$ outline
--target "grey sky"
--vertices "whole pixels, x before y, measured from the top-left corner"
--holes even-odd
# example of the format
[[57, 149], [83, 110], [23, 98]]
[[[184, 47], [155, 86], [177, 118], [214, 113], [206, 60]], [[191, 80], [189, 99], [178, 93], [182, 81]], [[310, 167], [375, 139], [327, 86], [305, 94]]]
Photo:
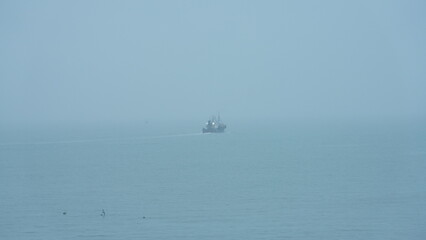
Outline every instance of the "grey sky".
[[235, 119], [256, 117], [280, 119], [399, 118], [424, 118], [426, 114], [426, 6], [425, 1], [240, 1], [1, 1], [0, 6], [0, 124], [22, 123], [127, 122], [172, 119], [204, 119], [219, 110], [227, 119]]

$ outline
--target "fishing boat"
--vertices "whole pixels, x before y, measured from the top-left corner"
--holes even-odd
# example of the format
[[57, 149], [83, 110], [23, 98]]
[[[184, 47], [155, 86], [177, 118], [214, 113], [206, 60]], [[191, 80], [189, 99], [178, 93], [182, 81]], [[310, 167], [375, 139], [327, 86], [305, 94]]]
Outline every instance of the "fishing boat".
[[206, 125], [202, 130], [203, 133], [223, 133], [226, 128], [226, 125], [220, 121], [220, 115], [218, 115], [217, 118], [214, 116], [213, 116], [207, 121]]

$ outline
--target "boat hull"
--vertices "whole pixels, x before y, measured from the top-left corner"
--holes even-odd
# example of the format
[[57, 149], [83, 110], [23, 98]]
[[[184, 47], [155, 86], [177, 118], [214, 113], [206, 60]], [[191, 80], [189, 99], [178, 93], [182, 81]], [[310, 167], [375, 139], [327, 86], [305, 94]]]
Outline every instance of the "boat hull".
[[223, 133], [225, 129], [226, 128], [221, 128], [211, 129], [203, 128], [202, 131], [204, 133]]

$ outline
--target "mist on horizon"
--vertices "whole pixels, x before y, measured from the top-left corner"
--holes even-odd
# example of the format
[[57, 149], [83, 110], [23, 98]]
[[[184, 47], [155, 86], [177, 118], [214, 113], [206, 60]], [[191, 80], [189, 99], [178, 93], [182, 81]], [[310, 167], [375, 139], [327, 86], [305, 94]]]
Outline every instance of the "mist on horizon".
[[316, 120], [407, 119], [418, 120], [426, 118], [426, 67], [426, 44], [425, 17], [426, 4], [422, 1], [393, 2], [385, 1], [342, 2], [336, 1], [270, 1], [264, 2], [230, 1], [77, 1], [67, 2], [45, 1], [5, 1], [0, 4], [0, 27], [2, 34], [0, 42], [0, 125], [18, 124], [131, 123], [182, 121], [203, 122], [213, 114], [220, 112], [224, 119], [233, 122], [253, 119]]

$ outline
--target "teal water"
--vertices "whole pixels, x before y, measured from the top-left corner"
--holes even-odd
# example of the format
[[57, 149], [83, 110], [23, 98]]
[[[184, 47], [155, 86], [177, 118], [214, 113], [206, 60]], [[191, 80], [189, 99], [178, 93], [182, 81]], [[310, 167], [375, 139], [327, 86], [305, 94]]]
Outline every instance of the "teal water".
[[384, 126], [376, 124], [334, 126], [273, 126], [231, 127], [226, 134], [199, 134], [199, 129], [172, 127], [167, 129], [151, 127], [125, 128], [116, 127], [45, 129], [3, 129], [0, 144], [0, 239], [391, 239], [426, 239], [426, 125], [392, 124]]

